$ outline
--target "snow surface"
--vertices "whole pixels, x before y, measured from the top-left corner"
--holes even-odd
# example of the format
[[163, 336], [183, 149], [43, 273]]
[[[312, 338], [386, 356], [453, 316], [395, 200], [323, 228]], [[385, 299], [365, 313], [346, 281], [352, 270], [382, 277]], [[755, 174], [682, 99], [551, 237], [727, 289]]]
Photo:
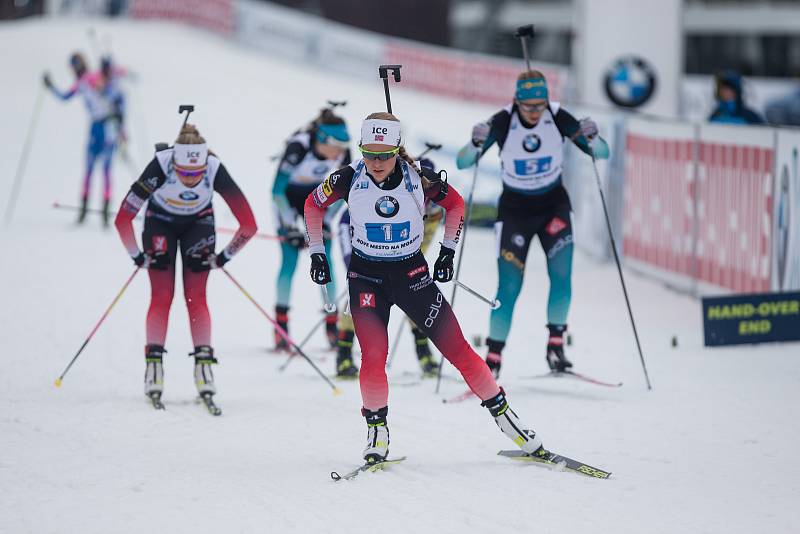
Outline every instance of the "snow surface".
[[[68, 533], [215, 532], [562, 532], [797, 532], [792, 510], [800, 501], [797, 421], [800, 379], [798, 344], [704, 350], [699, 303], [629, 273], [628, 282], [654, 389], [646, 391], [614, 266], [576, 255], [570, 355], [580, 371], [626, 384], [614, 390], [568, 380], [524, 378], [544, 371], [546, 277], [541, 250], [534, 245], [506, 354], [503, 382], [514, 409], [540, 433], [547, 447], [613, 472], [611, 480], [590, 479], [496, 457], [497, 449], [513, 448], [476, 401], [443, 405], [431, 382], [391, 389], [391, 455], [408, 455], [404, 465], [348, 483], [332, 483], [328, 472], [357, 466], [365, 435], [357, 383], [338, 384], [344, 393], [336, 398], [305, 362], [295, 361], [283, 375], [276, 370], [283, 359], [266, 352], [272, 334], [264, 319], [221, 273], [211, 276], [209, 291], [219, 365], [216, 370], [222, 418], [212, 418], [194, 401], [187, 315], [178, 289], [167, 343], [165, 413], [154, 412], [142, 395], [144, 320], [150, 284], [140, 274], [57, 390], [52, 385], [133, 268], [114, 231], [100, 231], [98, 221], [76, 228], [73, 213], [51, 209], [53, 201], [75, 202], [81, 172], [86, 122], [80, 102], [65, 105], [46, 97], [14, 221], [0, 230], [3, 362], [0, 389], [0, 532]], [[0, 56], [3, 78], [0, 102], [0, 181], [9, 192], [43, 69], [49, 69], [61, 88], [70, 80], [65, 58], [75, 47], [88, 51], [87, 27], [112, 36], [115, 57], [139, 76], [130, 88], [133, 147], [138, 167], [149, 159], [153, 142], [173, 140], [178, 127], [177, 104], [195, 103], [197, 124], [250, 198], [263, 231], [272, 231], [268, 192], [275, 169], [267, 156], [326, 99], [348, 99], [345, 114], [355, 128], [360, 118], [384, 106], [380, 82], [363, 83], [271, 59], [208, 34], [169, 24], [72, 20], [32, 20], [0, 24], [0, 44], [6, 52]], [[392, 88], [394, 107], [416, 139], [428, 128], [433, 138], [453, 146], [465, 139], [471, 124], [493, 110]], [[272, 309], [278, 250], [274, 242], [254, 240], [230, 265], [230, 271], [267, 309]], [[491, 232], [469, 229], [462, 280], [491, 295], [496, 282]], [[301, 338], [319, 317], [317, 289], [308, 281], [306, 258], [296, 273], [292, 333]], [[462, 291], [455, 306], [467, 336], [486, 335], [488, 308]], [[410, 336], [406, 331], [391, 377], [400, 383], [417, 369]], [[133, 177], [119, 161], [116, 167], [116, 204]], [[451, 366], [441, 392], [448, 398], [464, 391]], [[334, 366], [320, 335], [310, 343], [328, 373]], [[233, 226], [232, 217], [218, 198], [219, 225]], [[390, 328], [393, 336], [401, 314], [395, 312]]]

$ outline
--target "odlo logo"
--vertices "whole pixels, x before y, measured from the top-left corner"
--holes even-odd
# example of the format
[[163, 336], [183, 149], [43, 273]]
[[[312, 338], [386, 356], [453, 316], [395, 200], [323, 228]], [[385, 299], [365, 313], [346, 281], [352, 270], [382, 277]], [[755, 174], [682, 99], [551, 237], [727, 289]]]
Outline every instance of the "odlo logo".
[[390, 196], [382, 196], [376, 201], [375, 210], [378, 215], [384, 218], [390, 218], [397, 214], [399, 210], [399, 202], [394, 198]]
[[532, 153], [537, 151], [541, 146], [541, 139], [538, 135], [534, 134], [530, 134], [523, 139], [523, 147], [527, 152]]
[[428, 315], [425, 321], [425, 326], [430, 329], [433, 325], [435, 320], [438, 316], [443, 302], [443, 296], [441, 292], [437, 292], [436, 299], [436, 303], [431, 303]]

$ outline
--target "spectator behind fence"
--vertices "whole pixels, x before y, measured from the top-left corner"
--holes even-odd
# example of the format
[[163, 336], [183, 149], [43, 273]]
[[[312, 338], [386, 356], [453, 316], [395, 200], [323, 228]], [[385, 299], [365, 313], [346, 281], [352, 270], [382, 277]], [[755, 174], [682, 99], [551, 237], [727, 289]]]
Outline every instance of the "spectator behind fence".
[[718, 105], [709, 117], [709, 122], [733, 124], [763, 124], [764, 120], [759, 114], [744, 104], [742, 94], [742, 76], [736, 71], [724, 71], [715, 76], [716, 87], [715, 96]]

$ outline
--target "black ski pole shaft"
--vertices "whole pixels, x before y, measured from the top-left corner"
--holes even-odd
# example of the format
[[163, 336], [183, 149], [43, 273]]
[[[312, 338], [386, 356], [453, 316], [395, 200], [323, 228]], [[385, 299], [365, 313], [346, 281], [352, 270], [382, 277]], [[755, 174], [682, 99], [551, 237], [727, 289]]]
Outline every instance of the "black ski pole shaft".
[[56, 387], [60, 387], [63, 379], [92, 338], [118, 301], [119, 301], [123, 294], [141, 268], [137, 266], [135, 269], [112, 301], [74, 356], [60, 376], [55, 380], [54, 384]]
[[[317, 330], [324, 324], [326, 320], [326, 316], [323, 316], [300, 342], [298, 347], [303, 348]], [[294, 358], [294, 354], [290, 354], [286, 361], [280, 366], [278, 370], [282, 372], [287, 368], [289, 364]], [[337, 302], [341, 301], [346, 295], [348, 291], [346, 287], [340, 294], [337, 298]]]
[[652, 390], [652, 388], [645, 362], [628, 294], [624, 278], [612, 228], [599, 173], [594, 155], [592, 155], [592, 163], [598, 189], [602, 205], [612, 250], [617, 268], [634, 336], [638, 352], [642, 366], [648, 390]]
[[426, 141], [425, 146], [426, 144], [426, 149], [422, 152], [415, 158], [417, 161], [421, 160], [424, 156], [428, 154], [429, 152], [438, 150], [442, 148], [442, 144], [427, 143]]
[[396, 352], [406, 324], [408, 320], [408, 316], [404, 316], [399, 326], [390, 352], [387, 361], [386, 368], [391, 370], [392, 363]]
[[532, 25], [519, 26], [515, 34], [515, 35], [520, 38], [523, 52], [524, 58], [526, 62], [527, 71], [531, 70], [527, 38], [533, 38], [534, 34], [534, 26]]
[[[480, 155], [475, 163], [475, 167], [471, 186], [466, 207], [465, 221], [461, 239], [461, 244], [459, 256], [456, 268], [454, 280], [458, 281], [463, 258], [465, 251], [466, 238], [470, 220], [474, 193], [478, 175]], [[435, 394], [439, 393], [443, 369], [445, 358], [440, 358]], [[453, 286], [450, 302], [450, 306], [454, 308], [456, 292], [459, 286], [456, 282]]]
[[379, 76], [382, 78], [384, 86], [387, 109], [387, 113], [392, 113], [391, 99], [389, 87], [388, 72], [392, 71], [395, 82], [399, 83], [401, 80], [400, 68], [403, 66], [399, 65], [381, 65], [379, 68]]
[[279, 334], [290, 346], [294, 348], [297, 353], [307, 361], [316, 372], [332, 389], [334, 395], [339, 395], [341, 392], [319, 368], [291, 338], [288, 334], [244, 288], [223, 266], [221, 270], [231, 281], [275, 328]]
[[10, 193], [8, 199], [5, 212], [5, 224], [10, 223], [12, 218], [18, 196], [21, 189], [22, 182], [26, 169], [34, 134], [43, 103], [44, 92], [44, 88], [40, 87], [36, 97], [23, 148], [18, 163], [13, 185]]

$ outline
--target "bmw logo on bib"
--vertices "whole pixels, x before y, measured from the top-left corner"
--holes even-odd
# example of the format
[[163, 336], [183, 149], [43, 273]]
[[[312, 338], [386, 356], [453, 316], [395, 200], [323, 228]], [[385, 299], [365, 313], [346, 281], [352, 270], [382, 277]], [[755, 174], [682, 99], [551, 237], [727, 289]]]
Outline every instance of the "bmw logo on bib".
[[180, 193], [179, 197], [183, 200], [186, 201], [193, 201], [198, 199], [199, 195], [192, 191], [188, 191], [188, 190]]
[[540, 148], [541, 144], [541, 139], [538, 135], [534, 134], [529, 134], [524, 138], [522, 143], [524, 150], [530, 153], [536, 152]]
[[399, 202], [394, 198], [390, 196], [382, 196], [377, 201], [375, 205], [375, 210], [378, 215], [385, 218], [393, 217], [399, 211]]

